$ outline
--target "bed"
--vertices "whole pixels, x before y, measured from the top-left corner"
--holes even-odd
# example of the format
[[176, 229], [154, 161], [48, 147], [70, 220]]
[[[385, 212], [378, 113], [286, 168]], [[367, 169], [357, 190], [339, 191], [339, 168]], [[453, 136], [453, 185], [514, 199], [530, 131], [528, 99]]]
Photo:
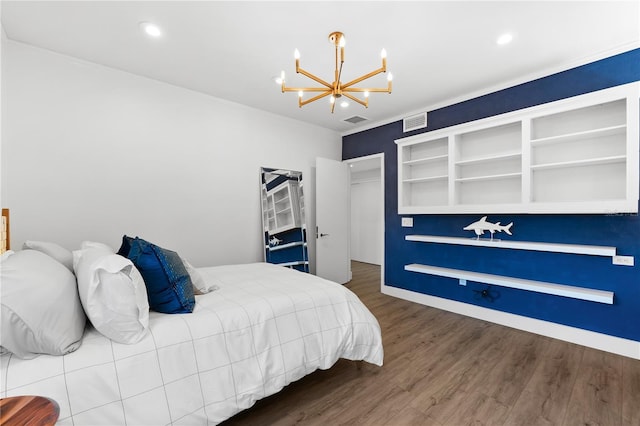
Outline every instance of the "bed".
[[340, 358], [382, 365], [383, 357], [380, 329], [376, 319], [354, 294], [345, 287], [309, 274], [266, 263], [194, 268], [200, 278], [215, 290], [196, 296], [192, 313], [170, 314], [148, 311], [148, 331], [134, 344], [118, 343], [98, 330], [87, 319], [79, 346], [63, 355], [42, 354], [28, 360], [13, 353], [2, 353], [0, 367], [0, 396], [41, 395], [55, 400], [60, 406], [59, 425], [127, 424], [132, 425], [196, 425], [217, 424], [254, 404], [257, 400], [276, 393], [288, 384], [318, 369], [328, 369]]

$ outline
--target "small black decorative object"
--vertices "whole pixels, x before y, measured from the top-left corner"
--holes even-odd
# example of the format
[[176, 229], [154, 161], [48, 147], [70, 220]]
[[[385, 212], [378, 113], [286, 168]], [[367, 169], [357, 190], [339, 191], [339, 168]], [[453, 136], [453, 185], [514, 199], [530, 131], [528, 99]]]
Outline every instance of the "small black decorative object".
[[488, 300], [493, 303], [496, 300], [500, 298], [500, 292], [494, 289], [493, 290], [491, 286], [487, 286], [485, 289], [479, 290], [473, 290], [475, 294], [475, 300], [484, 299]]

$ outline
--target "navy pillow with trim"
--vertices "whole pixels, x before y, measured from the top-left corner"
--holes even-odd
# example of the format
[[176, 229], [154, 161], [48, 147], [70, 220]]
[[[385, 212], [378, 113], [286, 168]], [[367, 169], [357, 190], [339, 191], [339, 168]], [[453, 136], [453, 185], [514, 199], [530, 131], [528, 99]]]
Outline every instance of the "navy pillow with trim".
[[195, 300], [192, 281], [180, 257], [176, 252], [162, 248], [138, 237], [132, 238], [125, 235], [118, 254], [129, 258], [141, 274], [146, 285], [150, 309], [163, 313], [191, 313], [195, 306]]

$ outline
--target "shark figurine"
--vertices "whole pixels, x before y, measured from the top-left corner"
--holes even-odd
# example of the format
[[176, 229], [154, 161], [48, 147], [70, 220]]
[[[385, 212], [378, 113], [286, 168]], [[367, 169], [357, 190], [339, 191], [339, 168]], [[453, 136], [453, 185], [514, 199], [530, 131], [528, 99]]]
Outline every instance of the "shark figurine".
[[282, 241], [274, 236], [269, 240], [269, 244], [271, 247], [279, 245]]
[[484, 235], [484, 231], [489, 231], [491, 234], [491, 240], [493, 240], [494, 233], [503, 231], [509, 235], [512, 235], [510, 229], [513, 225], [513, 221], [507, 225], [501, 225], [500, 222], [495, 223], [495, 224], [487, 221], [487, 216], [484, 216], [479, 220], [470, 224], [462, 229], [465, 230], [473, 230], [476, 234], [478, 240], [483, 233]]

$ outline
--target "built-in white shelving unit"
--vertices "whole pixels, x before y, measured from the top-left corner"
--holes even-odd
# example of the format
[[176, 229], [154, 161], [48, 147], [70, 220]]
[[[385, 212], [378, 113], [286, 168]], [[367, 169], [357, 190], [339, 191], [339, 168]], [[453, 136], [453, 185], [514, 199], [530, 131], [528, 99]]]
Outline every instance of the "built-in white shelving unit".
[[299, 185], [297, 181], [288, 180], [269, 191], [264, 190], [263, 204], [267, 204], [263, 207], [263, 213], [265, 216], [265, 223], [270, 234], [276, 234], [287, 230], [293, 228], [302, 226], [304, 218], [304, 207], [301, 205]]
[[567, 99], [397, 140], [398, 150], [398, 208], [400, 214], [507, 213], [638, 213], [639, 155], [639, 83], [632, 83]]
[[483, 283], [531, 291], [584, 300], [608, 304], [613, 304], [614, 293], [609, 291], [605, 291], [586, 288], [538, 281], [528, 280], [518, 278], [446, 268], [417, 264], [405, 265], [405, 270], [414, 272]]
[[616, 247], [605, 246], [565, 244], [538, 242], [514, 241], [510, 240], [465, 238], [455, 237], [449, 237], [426, 235], [406, 235], [405, 240], [411, 241], [437, 243], [499, 248], [562, 253], [612, 257], [616, 256]]

